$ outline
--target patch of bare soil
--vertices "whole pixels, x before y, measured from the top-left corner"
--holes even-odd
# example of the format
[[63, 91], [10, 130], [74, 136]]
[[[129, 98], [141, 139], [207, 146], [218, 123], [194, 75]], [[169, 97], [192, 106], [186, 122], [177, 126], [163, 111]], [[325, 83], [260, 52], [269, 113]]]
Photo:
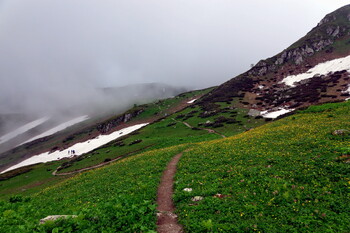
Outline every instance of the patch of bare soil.
[[169, 163], [163, 173], [160, 184], [158, 188], [157, 199], [157, 203], [158, 207], [157, 208], [158, 212], [157, 217], [157, 232], [162, 233], [178, 233], [183, 232], [182, 226], [178, 224], [177, 219], [177, 215], [173, 212], [175, 211], [175, 207], [172, 199], [173, 191], [174, 176], [176, 172], [176, 166], [182, 155], [182, 152], [174, 157]]

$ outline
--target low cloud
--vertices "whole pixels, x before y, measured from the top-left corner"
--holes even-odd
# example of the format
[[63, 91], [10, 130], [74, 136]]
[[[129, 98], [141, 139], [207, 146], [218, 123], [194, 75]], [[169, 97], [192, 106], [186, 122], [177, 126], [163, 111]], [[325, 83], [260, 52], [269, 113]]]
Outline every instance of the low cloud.
[[[174, 85], [201, 88], [219, 84], [248, 69], [250, 64], [279, 52], [311, 29], [323, 16], [346, 2], [341, 0], [334, 4], [329, 1], [304, 1], [302, 5], [294, 1], [284, 0], [278, 3], [272, 0], [262, 1], [197, 0], [191, 1], [178, 1], [94, 0], [6, 0], [0, 2], [0, 113], [21, 112], [43, 115], [78, 106], [82, 103], [99, 106], [103, 100], [98, 89], [104, 87], [122, 86], [130, 84], [159, 82]], [[124, 104], [115, 100], [114, 105]]]

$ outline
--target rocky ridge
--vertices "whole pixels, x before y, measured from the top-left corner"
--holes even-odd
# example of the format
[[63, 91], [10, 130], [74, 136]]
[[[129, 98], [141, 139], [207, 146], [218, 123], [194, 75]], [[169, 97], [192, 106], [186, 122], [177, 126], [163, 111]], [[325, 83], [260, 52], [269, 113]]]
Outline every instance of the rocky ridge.
[[307, 106], [313, 104], [328, 102], [340, 101], [349, 97], [349, 93], [346, 92], [349, 84], [349, 74], [346, 70], [327, 74], [328, 75], [317, 75], [310, 79], [301, 81], [296, 87], [290, 87], [281, 82], [285, 78], [290, 75], [295, 75], [307, 72], [311, 68], [320, 63], [350, 55], [350, 5], [347, 5], [326, 16], [305, 36], [280, 53], [273, 57], [260, 61], [248, 71], [226, 82], [198, 101], [201, 105], [218, 102], [229, 102], [238, 97], [240, 106], [261, 111], [267, 110], [271, 111], [283, 108], [298, 108]]

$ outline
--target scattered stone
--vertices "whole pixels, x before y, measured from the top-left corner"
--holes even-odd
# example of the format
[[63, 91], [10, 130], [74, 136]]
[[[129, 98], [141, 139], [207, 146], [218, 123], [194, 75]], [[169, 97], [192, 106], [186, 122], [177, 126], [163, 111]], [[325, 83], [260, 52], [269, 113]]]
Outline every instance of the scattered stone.
[[163, 218], [168, 217], [172, 219], [177, 219], [178, 217], [177, 215], [171, 212], [167, 211], [160, 211], [162, 212], [158, 212], [157, 215], [158, 218]]
[[261, 111], [254, 109], [250, 109], [248, 113], [249, 116], [251, 116], [255, 117], [260, 115], [261, 113]]
[[48, 216], [40, 220], [40, 224], [43, 224], [48, 221], [55, 221], [59, 219], [75, 218], [79, 216], [75, 215], [51, 215], [49, 216]]
[[194, 196], [196, 197], [192, 197], [191, 199], [193, 202], [197, 202], [202, 200], [205, 199], [201, 196]]
[[219, 198], [223, 198], [226, 197], [222, 194], [218, 194], [220, 193], [216, 194], [213, 196]]
[[331, 134], [339, 136], [340, 135], [346, 135], [350, 134], [350, 131], [345, 129], [338, 129], [340, 130], [336, 130]]
[[183, 191], [188, 192], [192, 192], [192, 188], [184, 188]]

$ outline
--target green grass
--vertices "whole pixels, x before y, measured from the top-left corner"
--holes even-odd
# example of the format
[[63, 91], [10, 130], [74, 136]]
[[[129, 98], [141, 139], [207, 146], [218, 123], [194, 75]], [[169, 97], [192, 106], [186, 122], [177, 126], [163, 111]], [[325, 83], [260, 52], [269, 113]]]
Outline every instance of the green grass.
[[[237, 101], [235, 98], [231, 103], [222, 102], [218, 103], [215, 103], [221, 106], [217, 109], [220, 111], [216, 115], [207, 117], [200, 117], [200, 114], [204, 112], [201, 107], [196, 105], [192, 107], [187, 108], [184, 110], [173, 115], [172, 118], [173, 118], [179, 121], [184, 121], [188, 123], [193, 127], [208, 128], [213, 129], [218, 132], [226, 136], [232, 136], [238, 134], [266, 123], [266, 119], [256, 119], [247, 115], [249, 109], [237, 108], [230, 109], [230, 107], [233, 107]], [[221, 127], [216, 127], [201, 125], [199, 124], [204, 124], [208, 121], [215, 122], [218, 117], [224, 117], [231, 120], [235, 120], [235, 123], [231, 123], [223, 122]], [[196, 110], [196, 113], [191, 114], [189, 113]], [[179, 119], [179, 115], [183, 115], [185, 116]], [[187, 118], [189, 114], [194, 116]]]
[[[339, 129], [350, 129], [350, 102], [337, 104], [329, 104], [322, 106], [315, 106], [299, 114], [266, 125], [227, 139], [203, 143], [184, 155], [180, 161], [176, 178], [175, 202], [180, 221], [188, 232], [299, 232], [303, 231], [312, 232], [350, 232], [348, 221], [350, 214], [350, 170], [349, 165], [346, 161], [350, 152], [350, 144], [348, 139], [340, 137], [336, 138], [331, 136], [333, 131]], [[195, 203], [190, 200], [194, 196], [200, 196], [205, 197], [202, 201]], [[194, 189], [191, 193], [182, 191], [186, 187]], [[221, 198], [216, 194], [222, 194]]]
[[170, 109], [175, 107], [184, 101], [187, 101], [192, 98], [203, 95], [211, 91], [214, 88], [208, 88], [206, 89], [193, 91], [181, 94], [172, 98], [165, 99], [163, 100], [159, 100], [149, 104], [141, 105], [138, 107], [144, 108], [144, 112], [139, 115], [139, 116], [134, 119], [136, 120], [145, 119], [156, 116], [159, 117], [164, 117], [170, 114]]
[[41, 164], [30, 166], [32, 169], [29, 171], [16, 176], [11, 178], [7, 180], [0, 181], [0, 199], [4, 199], [15, 194], [21, 193], [23, 195], [29, 195], [39, 191], [44, 188], [59, 182], [70, 177], [56, 177], [52, 176], [52, 172], [62, 163], [59, 161], [49, 163], [45, 164]]
[[[86, 154], [84, 159], [76, 162], [71, 166], [65, 169], [63, 169], [59, 172], [65, 172], [72, 171], [101, 163], [106, 159], [112, 159], [122, 155], [126, 155], [131, 152], [129, 156], [133, 155], [141, 152], [138, 150], [145, 151], [158, 149], [181, 144], [198, 142], [216, 139], [221, 137], [215, 134], [209, 134], [204, 131], [198, 131], [192, 130], [180, 123], [173, 126], [168, 126], [172, 121], [169, 117], [168, 119], [164, 119], [154, 124], [152, 124], [142, 129], [135, 135], [131, 135], [123, 139], [117, 140], [123, 142], [124, 146], [115, 146], [115, 142], [108, 145], [110, 145]], [[133, 145], [129, 145], [136, 140], [142, 140], [142, 142]]]
[[[333, 131], [340, 129], [350, 130], [350, 102], [316, 105], [294, 115], [225, 139], [218, 139], [217, 135], [187, 128], [180, 122], [175, 122], [172, 118], [180, 114], [186, 114], [194, 109], [189, 108], [142, 129], [140, 133], [123, 139], [124, 147], [107, 146], [95, 151], [100, 153], [96, 158], [118, 154], [120, 148], [143, 148], [156, 142], [152, 150], [134, 155], [101, 168], [73, 176], [63, 181], [62, 178], [54, 178], [49, 174], [60, 162], [36, 165], [35, 169], [0, 183], [2, 199], [0, 203], [0, 232], [109, 232], [113, 231], [128, 232], [153, 232], [156, 228], [156, 212], [155, 208], [156, 192], [162, 172], [171, 158], [178, 153], [190, 149], [181, 159], [176, 173], [174, 198], [180, 222], [188, 232], [349, 232], [350, 228], [347, 222], [350, 216], [350, 145], [348, 135], [332, 135]], [[56, 214], [77, 214], [79, 218], [56, 221], [41, 225], [37, 224], [40, 218]], [[34, 188], [25, 190], [22, 196], [11, 196], [7, 194], [19, 192], [25, 186]], [[190, 199], [195, 196], [203, 196], [203, 200], [195, 203]], [[141, 143], [128, 146], [135, 139], [142, 139]], [[44, 186], [36, 186], [39, 179], [45, 182]], [[192, 192], [184, 192], [183, 188], [193, 188]], [[242, 112], [241, 117], [245, 119], [243, 110], [235, 109]], [[189, 142], [199, 142], [196, 144], [185, 144]], [[83, 164], [76, 163], [75, 168]], [[84, 166], [89, 162], [86, 158]], [[184, 145], [169, 147], [178, 144]]]
[[[65, 177], [52, 177], [51, 172], [61, 165], [69, 163], [70, 164], [58, 172], [69, 172], [99, 164], [107, 160], [113, 159], [121, 156], [126, 157], [135, 155], [147, 151], [192, 142], [197, 142], [220, 138], [214, 134], [209, 134], [203, 131], [194, 131], [181, 124], [170, 127], [166, 126], [173, 120], [169, 119], [163, 119], [153, 125], [150, 125], [138, 132], [133, 133], [125, 137], [118, 139], [123, 141], [124, 146], [117, 146], [114, 141], [81, 157], [72, 161], [67, 159], [62, 161], [34, 166], [34, 171], [0, 182], [0, 197], [4, 198], [14, 194], [20, 194], [24, 195], [28, 193], [32, 193], [45, 187], [62, 181]], [[133, 120], [135, 122], [142, 120], [146, 120], [152, 117], [160, 118], [172, 112], [171, 109], [176, 107], [182, 102], [186, 102], [191, 99], [209, 92], [212, 88], [184, 93], [173, 98], [169, 98], [145, 105], [137, 106], [129, 111], [133, 111], [136, 108], [143, 108], [144, 112]], [[97, 119], [91, 119], [87, 122], [83, 122], [79, 126], [71, 129], [80, 129], [87, 127], [84, 131], [76, 135], [74, 140], [84, 136], [91, 129], [96, 130], [94, 127], [89, 129], [88, 125], [94, 125]], [[54, 138], [40, 147], [51, 148], [59, 144], [64, 137], [58, 137], [58, 139]], [[130, 145], [134, 140], [142, 140], [141, 143]], [[29, 175], [33, 177], [33, 182], [25, 176]], [[67, 134], [69, 130], [64, 130], [63, 135]], [[21, 149], [19, 153], [24, 153]]]
[[[187, 148], [183, 146], [149, 152], [117, 162], [102, 169], [98, 169], [81, 174], [29, 197], [14, 196], [7, 201], [0, 201], [0, 232], [6, 232], [128, 232], [154, 232], [156, 220], [155, 197], [161, 174], [169, 160], [176, 154]], [[38, 224], [39, 220], [47, 216], [57, 214], [78, 215], [78, 218], [52, 222], [42, 225]]]

